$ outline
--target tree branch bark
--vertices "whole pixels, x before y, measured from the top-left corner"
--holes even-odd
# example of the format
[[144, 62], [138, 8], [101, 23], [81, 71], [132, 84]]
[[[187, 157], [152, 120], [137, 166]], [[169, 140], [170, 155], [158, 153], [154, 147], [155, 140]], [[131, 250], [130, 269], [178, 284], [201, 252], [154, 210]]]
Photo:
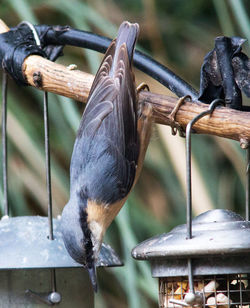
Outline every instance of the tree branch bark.
[[[68, 67], [58, 64], [52, 62], [39, 56], [31, 55], [25, 59], [22, 67], [24, 75], [29, 85], [37, 88], [43, 90], [68, 97], [86, 103], [91, 85], [94, 77], [90, 74], [76, 70], [72, 70]], [[209, 134], [231, 139], [239, 141], [242, 148], [248, 147], [250, 139], [250, 118], [249, 113], [235, 110], [224, 107], [218, 107], [211, 116], [204, 117], [193, 126], [196, 133], [205, 134]], [[161, 124], [170, 125], [171, 122], [169, 116], [177, 102], [178, 98], [158, 94], [145, 91], [139, 93], [139, 103], [147, 103], [152, 105], [154, 121]], [[182, 105], [176, 115], [176, 120], [184, 130], [189, 122], [197, 115], [207, 109], [209, 105], [198, 102], [192, 101]], [[0, 33], [6, 32], [8, 28], [0, 19]]]

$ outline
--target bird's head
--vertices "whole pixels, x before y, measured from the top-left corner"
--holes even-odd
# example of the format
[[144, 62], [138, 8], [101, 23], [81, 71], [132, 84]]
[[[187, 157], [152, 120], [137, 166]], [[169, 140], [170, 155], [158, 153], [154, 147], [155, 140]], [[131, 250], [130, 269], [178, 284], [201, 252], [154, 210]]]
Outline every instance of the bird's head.
[[103, 234], [104, 233], [100, 225], [94, 221], [89, 221], [88, 217], [87, 206], [79, 204], [76, 200], [70, 199], [64, 208], [62, 213], [61, 224], [61, 229], [65, 246], [68, 252], [73, 259], [77, 262], [83, 265], [88, 270], [90, 277], [94, 290], [98, 289], [97, 288], [96, 275], [96, 270], [95, 266], [99, 253], [102, 244]]

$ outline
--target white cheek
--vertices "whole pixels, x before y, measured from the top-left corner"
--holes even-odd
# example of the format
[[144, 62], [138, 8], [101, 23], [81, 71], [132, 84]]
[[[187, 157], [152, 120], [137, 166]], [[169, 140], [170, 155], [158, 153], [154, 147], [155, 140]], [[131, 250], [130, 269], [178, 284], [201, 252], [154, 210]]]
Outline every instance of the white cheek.
[[100, 224], [96, 221], [92, 221], [89, 223], [89, 227], [90, 229], [92, 234], [91, 238], [93, 245], [94, 254], [96, 257], [99, 252], [101, 246], [103, 235], [103, 230]]

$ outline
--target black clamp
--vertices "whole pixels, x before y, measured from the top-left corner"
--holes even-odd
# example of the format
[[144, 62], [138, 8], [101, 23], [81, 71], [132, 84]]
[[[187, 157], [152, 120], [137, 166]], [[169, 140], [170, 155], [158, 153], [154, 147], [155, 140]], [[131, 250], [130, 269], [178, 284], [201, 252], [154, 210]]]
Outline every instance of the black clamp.
[[27, 82], [24, 77], [22, 71], [22, 66], [25, 59], [30, 55], [39, 55], [54, 61], [62, 54], [63, 45], [47, 45], [45, 40], [43, 39], [46, 34], [53, 27], [47, 26], [39, 27], [38, 35], [41, 45], [37, 45], [35, 38], [31, 29], [26, 23], [22, 23], [15, 27], [10, 29], [10, 31], [0, 34], [0, 62], [3, 69], [20, 85], [27, 85]]
[[199, 101], [210, 104], [215, 99], [223, 99], [225, 102], [227, 107], [243, 111], [250, 111], [250, 106], [242, 106], [242, 96], [241, 91], [243, 91], [247, 97], [250, 97], [250, 59], [242, 51], [241, 47], [246, 40], [239, 37], [230, 37], [220, 36], [215, 39], [215, 48], [205, 56], [203, 64], [201, 68]]

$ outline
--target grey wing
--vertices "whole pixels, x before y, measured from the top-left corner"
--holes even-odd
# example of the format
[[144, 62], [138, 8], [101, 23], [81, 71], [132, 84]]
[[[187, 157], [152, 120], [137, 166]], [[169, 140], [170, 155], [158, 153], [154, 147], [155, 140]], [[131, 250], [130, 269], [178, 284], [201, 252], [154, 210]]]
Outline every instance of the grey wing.
[[111, 140], [114, 146], [118, 148], [121, 153], [130, 161], [137, 163], [138, 150], [137, 121], [137, 107], [134, 77], [130, 65], [126, 45], [122, 45], [117, 56], [116, 63], [114, 69], [113, 59], [115, 51], [115, 39], [111, 44], [102, 63], [93, 83], [85, 110], [83, 115], [78, 133], [78, 139], [83, 133], [86, 135], [102, 134]]
[[[113, 106], [113, 110], [103, 121], [103, 130], [105, 131], [105, 135], [112, 141], [112, 146], [115, 152], [117, 152], [122, 155], [124, 162], [120, 159], [116, 161], [120, 168], [120, 181], [125, 185], [124, 190], [127, 194], [134, 181], [139, 152], [139, 139], [137, 131], [137, 101], [134, 78], [127, 52], [126, 44], [123, 44], [119, 50], [114, 68], [112, 74], [109, 74], [113, 81], [116, 89], [116, 96], [112, 97]], [[123, 170], [126, 165], [126, 171]]]
[[[86, 134], [95, 134], [100, 126], [105, 117], [112, 112], [113, 108], [113, 99], [117, 94], [117, 89], [115, 88], [113, 80], [109, 77], [109, 73], [112, 63], [113, 56], [115, 48], [115, 41], [113, 41], [110, 46], [94, 79], [89, 95], [86, 107], [83, 114], [78, 132], [77, 138], [80, 138], [83, 132]], [[90, 132], [90, 126], [93, 129]], [[88, 125], [90, 125], [87, 130]]]
[[[110, 137], [116, 150], [124, 157], [125, 163], [120, 160], [116, 163], [120, 164], [120, 177], [124, 187], [124, 191], [128, 193], [133, 184], [135, 176], [139, 153], [139, 139], [137, 131], [137, 102], [135, 89], [134, 76], [131, 70], [129, 59], [127, 53], [126, 45], [123, 45], [120, 49], [117, 59], [117, 64], [115, 69], [113, 78], [118, 91], [117, 95], [113, 101], [113, 112], [108, 117], [104, 119], [103, 123], [106, 132]], [[123, 170], [126, 164], [126, 171]]]
[[[114, 40], [111, 44], [107, 52], [93, 83], [88, 100], [80, 125], [71, 163], [71, 175], [74, 179], [80, 174], [84, 164], [89, 163], [86, 159], [87, 151], [92, 151], [93, 147], [89, 148], [88, 142], [95, 143], [95, 139], [100, 146], [100, 138], [104, 140], [103, 144], [107, 145], [108, 158], [113, 160], [111, 164], [107, 160], [107, 167], [113, 164], [114, 176], [117, 180], [115, 181], [119, 184], [119, 188], [126, 195], [130, 189], [134, 181], [139, 149], [139, 142], [137, 134], [137, 109], [134, 77], [131, 69], [126, 46], [125, 44], [121, 46], [116, 60], [115, 67], [112, 67], [116, 41]], [[100, 181], [107, 181], [107, 179], [102, 179], [101, 171], [105, 171], [105, 161], [103, 161], [101, 170], [97, 170]], [[94, 155], [98, 156], [96, 151], [102, 153], [103, 149], [97, 144]]]
[[125, 45], [121, 47], [120, 52], [118, 56], [118, 63], [116, 73], [116, 78], [120, 78], [119, 101], [119, 107], [120, 105], [124, 126], [124, 134], [125, 152], [125, 156], [130, 162], [134, 161], [136, 165], [137, 164], [139, 149], [139, 143], [137, 129], [137, 97], [135, 88], [134, 75], [131, 69], [128, 56]]

